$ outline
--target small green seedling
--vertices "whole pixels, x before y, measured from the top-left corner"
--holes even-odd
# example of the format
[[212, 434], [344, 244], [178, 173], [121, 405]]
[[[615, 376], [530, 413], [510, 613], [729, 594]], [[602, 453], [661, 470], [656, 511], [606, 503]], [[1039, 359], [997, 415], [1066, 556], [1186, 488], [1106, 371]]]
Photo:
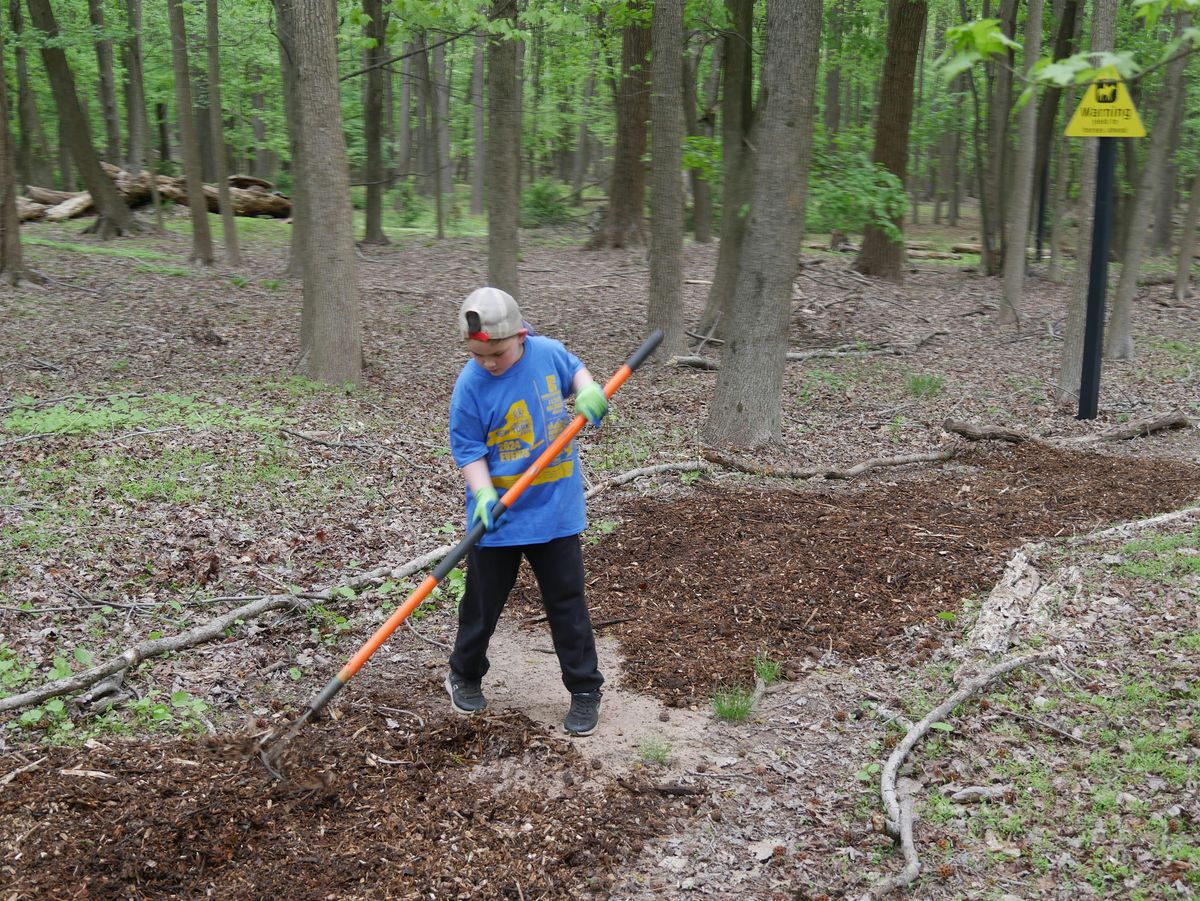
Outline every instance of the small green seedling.
[[720, 719], [731, 722], [740, 722], [746, 720], [752, 710], [753, 694], [742, 686], [735, 683], [719, 685], [714, 693], [712, 702], [716, 716]]
[[639, 746], [639, 754], [645, 762], [661, 765], [665, 765], [668, 761], [670, 753], [672, 749], [670, 743], [655, 736], [649, 736], [642, 740]]
[[757, 677], [766, 685], [771, 685], [778, 681], [781, 671], [781, 667], [779, 663], [770, 659], [767, 655], [760, 653], [754, 657], [754, 669]]

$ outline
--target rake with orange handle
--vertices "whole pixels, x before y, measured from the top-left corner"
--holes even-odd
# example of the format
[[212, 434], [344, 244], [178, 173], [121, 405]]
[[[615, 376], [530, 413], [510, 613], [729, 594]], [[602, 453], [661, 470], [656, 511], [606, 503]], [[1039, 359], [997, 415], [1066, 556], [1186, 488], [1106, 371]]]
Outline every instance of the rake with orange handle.
[[[273, 774], [279, 775], [274, 766], [284, 746], [315, 716], [331, 701], [387, 639], [430, 594], [433, 590], [460, 562], [486, 531], [482, 521], [476, 523], [466, 535], [362, 646], [312, 700], [285, 733], [271, 732], [260, 741], [258, 747], [264, 763]], [[585, 416], [577, 415], [572, 421], [504, 494], [493, 508], [493, 516], [496, 520], [511, 507], [548, 464], [558, 455], [586, 424]], [[664, 335], [656, 329], [602, 387], [606, 397], [610, 398], [659, 345]]]

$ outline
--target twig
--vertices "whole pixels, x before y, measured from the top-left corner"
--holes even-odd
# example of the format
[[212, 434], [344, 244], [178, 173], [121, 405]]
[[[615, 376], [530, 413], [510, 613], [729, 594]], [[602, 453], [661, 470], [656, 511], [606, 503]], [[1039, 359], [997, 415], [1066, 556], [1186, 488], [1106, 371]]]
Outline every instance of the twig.
[[26, 764], [10, 772], [0, 779], [0, 786], [9, 784], [17, 775], [35, 769], [48, 759], [44, 756], [34, 761]]
[[920, 870], [920, 863], [912, 837], [913, 820], [911, 798], [902, 806], [897, 797], [896, 779], [900, 768], [908, 754], [936, 723], [940, 722], [961, 704], [986, 688], [995, 680], [1019, 668], [1060, 658], [1062, 652], [1057, 649], [1008, 660], [965, 682], [962, 686], [911, 728], [890, 755], [882, 771], [880, 783], [880, 793], [887, 813], [886, 826], [889, 833], [900, 841], [906, 863], [903, 871], [876, 884], [862, 897], [862, 901], [880, 898], [896, 888], [907, 885], [915, 880]]
[[425, 722], [423, 718], [414, 712], [407, 709], [381, 706], [379, 709], [386, 712], [401, 714], [410, 716], [418, 721], [420, 728], [425, 729]]
[[284, 434], [320, 445], [332, 448], [347, 448], [359, 450], [368, 450], [366, 446], [354, 443], [336, 442], [331, 442], [285, 428], [280, 428], [279, 431]]
[[697, 460], [660, 464], [627, 471], [598, 484], [587, 491], [585, 498], [589, 499], [607, 489], [628, 483], [644, 476], [654, 475], [669, 472], [699, 472], [708, 471], [711, 467], [706, 463]]
[[871, 469], [927, 462], [938, 462], [952, 459], [958, 451], [955, 446], [938, 451], [891, 457], [868, 459], [845, 469], [822, 467], [813, 467], [801, 469], [789, 469], [756, 463], [709, 448], [702, 452], [705, 458], [718, 465], [755, 475], [804, 480], [814, 478], [837, 479], [851, 479]]
[[1092, 746], [1092, 743], [1071, 734], [1051, 724], [1039, 719], [1022, 714], [1006, 708], [1002, 708], [1002, 713], [1006, 715], [1031, 724], [1056, 734], [1073, 742], [1086, 746]]
[[419, 632], [413, 624], [411, 617], [405, 621], [409, 631], [419, 639], [433, 646], [450, 651], [451, 646], [447, 644], [428, 637]]

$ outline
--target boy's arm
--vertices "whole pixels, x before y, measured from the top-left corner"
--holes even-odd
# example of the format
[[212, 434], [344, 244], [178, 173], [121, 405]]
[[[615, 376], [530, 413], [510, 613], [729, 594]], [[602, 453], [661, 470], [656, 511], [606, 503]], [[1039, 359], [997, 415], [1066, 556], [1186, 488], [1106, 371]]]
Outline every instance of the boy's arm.
[[490, 472], [486, 458], [480, 458], [461, 467], [461, 471], [471, 492], [475, 494], [482, 489], [492, 487]]
[[576, 393], [587, 384], [595, 381], [586, 367], [581, 367], [576, 373], [572, 380], [572, 393]]
[[575, 394], [575, 408], [576, 412], [583, 415], [591, 425], [595, 426], [599, 424], [608, 411], [608, 401], [602, 389], [594, 380], [586, 367], [581, 367], [572, 380], [572, 388]]

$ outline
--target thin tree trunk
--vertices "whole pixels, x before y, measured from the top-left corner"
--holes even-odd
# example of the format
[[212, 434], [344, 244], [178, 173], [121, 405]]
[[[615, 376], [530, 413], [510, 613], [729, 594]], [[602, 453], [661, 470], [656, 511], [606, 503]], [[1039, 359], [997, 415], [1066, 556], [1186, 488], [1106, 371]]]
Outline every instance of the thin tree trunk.
[[23, 24], [20, 0], [9, 0], [9, 14], [14, 40], [14, 64], [16, 80], [17, 116], [20, 128], [20, 140], [16, 150], [15, 168], [18, 182], [26, 185], [31, 184], [49, 187], [53, 185], [53, 175], [47, 143], [28, 73], [27, 53], [21, 39]]
[[708, 444], [758, 447], [778, 438], [781, 430], [783, 374], [786, 362], [793, 282], [798, 272], [812, 143], [822, 9], [820, 0], [769, 0], [767, 11], [768, 42], [763, 73], [766, 99], [755, 135], [754, 186], [746, 238], [716, 387], [704, 431]]
[[169, 120], [167, 103], [155, 103], [155, 114], [159, 152], [158, 156], [160, 161], [164, 163], [172, 159], [171, 150]]
[[[1082, 360], [1092, 242], [1091, 228], [1094, 217], [1096, 176], [1098, 151], [1097, 139], [1085, 139], [1080, 163], [1079, 196], [1076, 219], [1079, 224], [1077, 231], [1076, 269], [1063, 332], [1063, 344], [1057, 382], [1056, 401], [1059, 405], [1077, 399], [1082, 371]], [[1094, 0], [1090, 53], [1097, 54], [1112, 51], [1114, 47], [1117, 0]]]
[[594, 98], [596, 78], [595, 71], [597, 65], [599, 48], [593, 50], [590, 68], [584, 85], [578, 126], [573, 157], [571, 182], [573, 203], [581, 206], [583, 202], [584, 179], [589, 161], [590, 136], [587, 124]]
[[6, 63], [4, 57], [4, 41], [0, 40], [0, 284], [16, 285], [29, 277], [24, 261], [20, 233], [20, 223], [16, 206], [17, 186], [14, 180], [14, 146], [9, 127], [9, 107]]
[[413, 45], [409, 42], [403, 48], [406, 57], [402, 60], [398, 122], [398, 148], [396, 156], [397, 175], [402, 179], [406, 179], [411, 175], [412, 167], [412, 58], [411, 53]]
[[[882, 165], [904, 185], [906, 175], [909, 134], [912, 115], [914, 79], [919, 45], [925, 26], [927, 7], [925, 0], [893, 0], [890, 9], [887, 49], [883, 72], [882, 84], [887, 85], [886, 97], [881, 98], [872, 161]], [[869, 224], [864, 230], [863, 244], [854, 267], [864, 274], [899, 282], [903, 279], [904, 245], [895, 241], [882, 229]], [[892, 219], [897, 230], [903, 231], [903, 216]]]
[[1190, 294], [1190, 274], [1194, 261], [1196, 242], [1197, 220], [1200, 216], [1200, 169], [1193, 178], [1190, 195], [1181, 233], [1176, 275], [1174, 286], [1174, 298], [1182, 303]]
[[[1039, 101], [1037, 123], [1037, 141], [1034, 170], [1034, 183], [1038, 198], [1036, 215], [1038, 235], [1042, 234], [1045, 220], [1049, 186], [1051, 150], [1061, 129], [1055, 127], [1059, 103], [1062, 98], [1062, 88], [1051, 86], [1046, 88]], [[1059, 24], [1053, 49], [1053, 58], [1057, 61], [1071, 55], [1077, 30], [1078, 0], [1062, 0], [1054, 5], [1062, 7], [1057, 14]]]
[[431, 92], [427, 90], [429, 68], [427, 36], [422, 32], [416, 36], [412, 67], [413, 79], [416, 84], [415, 99], [416, 110], [415, 149], [417, 176], [416, 182], [418, 192], [424, 196], [432, 196], [435, 176], [433, 157], [434, 134], [430, 127], [431, 111], [428, 101]]
[[650, 272], [647, 322], [648, 330], [661, 329], [664, 335], [662, 351], [664, 358], [681, 354], [686, 350], [682, 303], [683, 187], [681, 178], [684, 119], [681, 103], [684, 62], [683, 0], [655, 0], [652, 17], [652, 90], [651, 103], [652, 138]]
[[[1069, 139], [1061, 135], [1056, 137], [1053, 147], [1055, 160], [1051, 199], [1052, 220], [1050, 238], [1050, 257], [1047, 269], [1047, 280], [1056, 283], [1063, 281], [1063, 241], [1067, 208], [1067, 192], [1069, 161]], [[1072, 108], [1075, 96], [1075, 89], [1069, 89], [1065, 95], [1065, 108]]]
[[1150, 242], [1151, 253], [1165, 255], [1170, 253], [1171, 247], [1173, 216], [1177, 201], [1177, 192], [1179, 177], [1177, 157], [1185, 114], [1187, 95], [1186, 88], [1176, 92], [1176, 100], [1172, 118], [1173, 127], [1170, 134], [1162, 179], [1162, 185], [1158, 195], [1153, 218], [1154, 224]]
[[[120, 122], [118, 110], [114, 73], [112, 41], [107, 38], [98, 38], [94, 45], [97, 61], [99, 95], [106, 134], [105, 157], [112, 165], [119, 165], [122, 158], [120, 151]], [[97, 35], [103, 35], [105, 27], [103, 0], [88, 0], [89, 20]]]
[[439, 108], [440, 104], [434, 79], [434, 72], [431, 66], [431, 54], [427, 52], [421, 55], [424, 65], [421, 75], [423, 87], [422, 93], [425, 107], [429, 112], [429, 136], [430, 165], [433, 176], [430, 182], [435, 202], [436, 238], [444, 239], [443, 187], [441, 173], [442, 169]]
[[[705, 45], [702, 41], [692, 57], [685, 53], [682, 57], [683, 104], [685, 117], [685, 128], [688, 136], [711, 138], [713, 121], [711, 107], [706, 106], [703, 116], [698, 114], [698, 84]], [[694, 166], [687, 171], [692, 195], [693, 229], [695, 242], [699, 244], [710, 243], [712, 236], [712, 212], [711, 189], [704, 170]], [[718, 65], [720, 42], [714, 44], [713, 67]]]
[[194, 128], [194, 113], [191, 94], [186, 28], [181, 0], [167, 0], [170, 25], [174, 69], [177, 122], [180, 134], [191, 217], [193, 237], [190, 261], [203, 266], [212, 266], [214, 255], [208, 216], [207, 201], [204, 195], [201, 150]]
[[90, 130], [77, 94], [74, 78], [59, 40], [59, 30], [48, 0], [27, 0], [31, 21], [45, 36], [41, 51], [58, 110], [60, 136], [68, 147], [87, 189], [91, 194], [98, 218], [92, 229], [104, 240], [130, 231], [135, 226], [129, 208], [101, 167], [92, 145]]
[[127, 83], [127, 110], [129, 125], [129, 162], [131, 171], [136, 174], [141, 172], [144, 165], [150, 174], [149, 184], [156, 231], [163, 232], [162, 204], [152, 161], [152, 141], [149, 127], [144, 89], [142, 34], [142, 13], [141, 0], [126, 0], [126, 19], [128, 38], [124, 45], [123, 52]]
[[[308, 195], [309, 182], [306, 173], [305, 148], [301, 140], [304, 129], [303, 116], [299, 95], [299, 61], [295, 28], [295, 0], [273, 0], [277, 13], [284, 106], [289, 138], [289, 171], [292, 178], [292, 219], [291, 240], [286, 274], [293, 278], [305, 278], [308, 262], [304, 255], [307, 246], [310, 217]], [[307, 351], [314, 339], [310, 331], [316, 316], [309, 306], [313, 295], [305, 293], [301, 321], [301, 363], [305, 364]]]
[[227, 266], [239, 267], [241, 263], [237, 229], [231, 198], [225, 149], [224, 126], [222, 113], [220, 67], [220, 45], [217, 0], [205, 0], [210, 117], [215, 171], [222, 221], [224, 244]]
[[[643, 159], [647, 142], [647, 124], [649, 108], [650, 29], [635, 19], [624, 27], [621, 74], [617, 98], [617, 145], [605, 219], [587, 244], [587, 249], [614, 248], [639, 246], [645, 243], [644, 216], [646, 169]], [[631, 8], [642, 8], [641, 0], [630, 3]]]
[[437, 156], [436, 167], [439, 174], [440, 194], [452, 196], [454, 187], [451, 155], [449, 105], [451, 75], [448, 70], [444, 43], [439, 42], [433, 50], [432, 56], [434, 101], [433, 111], [435, 124], [434, 131], [437, 136]]
[[364, 84], [363, 133], [366, 152], [365, 185], [365, 225], [364, 242], [373, 245], [385, 245], [391, 243], [382, 226], [382, 208], [385, 185], [382, 151], [383, 83], [384, 71], [381, 65], [388, 57], [386, 40], [387, 30], [387, 18], [382, 0], [362, 0], [362, 9], [366, 22], [364, 30], [368, 46], [364, 54], [365, 79]]
[[[488, 178], [488, 284], [505, 291], [519, 300], [519, 282], [517, 269], [518, 241], [520, 141], [521, 136], [520, 119], [514, 113], [517, 107], [518, 86], [516, 76], [517, 47], [514, 40], [492, 34], [487, 38], [488, 145], [486, 155]], [[517, 11], [513, 0], [493, 0], [490, 16], [493, 20], [505, 19], [515, 28]]]
[[845, 6], [844, 0], [835, 0], [830, 9], [829, 27], [826, 33], [826, 64], [825, 69], [823, 123], [826, 143], [831, 146], [840, 129], [841, 117], [841, 108], [840, 97], [842, 81], [841, 72]]
[[753, 183], [753, 168], [751, 163], [749, 142], [755, 114], [752, 98], [753, 70], [753, 0], [725, 0], [731, 24], [729, 37], [725, 38], [723, 91], [721, 113], [723, 184], [720, 238], [717, 263], [705, 307], [698, 328], [702, 333], [723, 336], [734, 291], [745, 233], [749, 200]]
[[301, 330], [312, 342], [301, 351], [306, 376], [335, 385], [362, 381], [362, 349], [358, 277], [337, 62], [336, 8], [325, 0], [284, 0], [281, 6], [289, 7], [294, 16], [291, 30], [296, 58], [297, 96], [301, 129], [298, 142], [303, 148], [303, 177], [309, 182], [305, 195], [310, 223], [321, 223], [320, 229], [307, 228], [304, 237], [304, 312], [312, 317], [311, 325]]
[[[980, 201], [984, 220], [981, 238], [982, 250], [981, 265], [987, 275], [996, 276], [1002, 272], [1004, 249], [1003, 245], [1006, 219], [1006, 192], [1003, 188], [1008, 155], [1006, 151], [1008, 132], [1008, 118], [1011, 107], [1012, 79], [1011, 74], [1012, 52], [1008, 51], [1004, 59], [988, 64], [988, 109], [987, 164], [983, 174], [983, 196]], [[1018, 0], [1001, 0], [1000, 20], [1006, 36], [1014, 38]]]
[[[1111, 359], [1127, 360], [1133, 358], [1132, 310], [1139, 272], [1148, 237], [1148, 230], [1163, 180], [1174, 123], [1173, 118], [1179, 108], [1176, 100], [1183, 86], [1183, 75], [1189, 59], [1181, 56], [1169, 64], [1154, 127], [1149, 136], [1150, 144], [1137, 193], [1133, 201], [1119, 281], [1105, 338], [1105, 353]], [[1177, 13], [1174, 33], [1177, 39], [1190, 24], [1191, 17], [1185, 13]]]
[[[1013, 201], [1008, 226], [1007, 247], [1004, 259], [1002, 300], [998, 313], [998, 320], [1005, 325], [1019, 321], [1027, 261], [1027, 240], [1033, 194], [1037, 123], [1037, 102], [1035, 96], [1030, 98], [1018, 115], [1018, 148], [1014, 166]], [[1040, 56], [1043, 0], [1027, 0], [1026, 38], [1023, 53], [1025, 79], [1029, 78], [1033, 66]]]
[[473, 150], [471, 174], [471, 190], [470, 211], [472, 215], [482, 215], [485, 209], [486, 134], [485, 129], [484, 86], [484, 54], [486, 43], [486, 36], [481, 32], [476, 34], [473, 58], [472, 83], [471, 91], [473, 115]]

